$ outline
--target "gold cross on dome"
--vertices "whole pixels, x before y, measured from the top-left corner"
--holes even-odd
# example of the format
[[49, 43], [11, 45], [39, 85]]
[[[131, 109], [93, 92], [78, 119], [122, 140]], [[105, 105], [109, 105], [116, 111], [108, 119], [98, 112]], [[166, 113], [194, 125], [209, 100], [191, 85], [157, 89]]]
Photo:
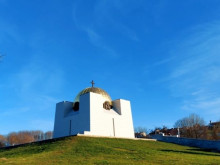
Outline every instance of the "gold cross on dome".
[[92, 83], [92, 87], [94, 87], [94, 83], [95, 84], [93, 80], [92, 79], [91, 85]]

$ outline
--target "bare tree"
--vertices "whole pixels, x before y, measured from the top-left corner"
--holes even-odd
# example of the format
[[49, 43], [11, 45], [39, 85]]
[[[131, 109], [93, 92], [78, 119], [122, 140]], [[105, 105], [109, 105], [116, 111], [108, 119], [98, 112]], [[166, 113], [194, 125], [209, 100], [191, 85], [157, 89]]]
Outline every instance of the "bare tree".
[[214, 124], [209, 127], [210, 134], [210, 138], [209, 136], [210, 140], [220, 140], [220, 122], [218, 121], [219, 122], [214, 122]]
[[9, 144], [12, 145], [14, 145], [19, 144], [19, 140], [17, 136], [17, 133], [15, 132], [13, 132], [11, 133], [7, 136]]
[[37, 141], [44, 140], [44, 135], [43, 131], [37, 130], [36, 131], [32, 131], [30, 132], [33, 137], [34, 137], [34, 141]]
[[19, 144], [30, 143], [30, 142], [34, 142], [34, 138], [31, 133], [30, 131], [20, 131], [19, 133], [18, 131], [17, 137], [18, 135], [19, 143]]
[[48, 139], [52, 139], [53, 137], [53, 132], [51, 131], [47, 131], [45, 134], [45, 140]]
[[185, 127], [191, 127], [197, 125], [201, 125], [201, 126], [205, 125], [205, 123], [204, 119], [200, 117], [196, 114], [191, 114], [187, 117], [185, 117], [179, 120], [178, 119], [174, 125], [175, 128], [180, 127], [180, 128]]
[[[6, 138], [6, 143], [7, 141], [9, 145], [16, 145], [20, 144], [29, 143], [31, 142], [44, 140], [48, 139], [52, 139], [53, 137], [53, 131], [48, 131], [44, 133], [43, 131], [37, 130], [35, 131], [27, 131], [13, 132], [9, 133]], [[1, 135], [0, 136], [0, 142], [1, 144], [1, 139], [3, 139]]]
[[204, 129], [206, 128], [204, 127], [205, 123], [204, 119], [203, 119], [196, 114], [191, 114], [187, 117], [185, 117], [176, 121], [176, 123], [174, 125], [175, 128], [180, 128], [181, 134], [183, 137], [198, 138], [204, 137], [204, 133], [208, 131]]
[[148, 133], [148, 129], [145, 127], [136, 127], [135, 129], [135, 133], [141, 133], [142, 132], [147, 134]]
[[7, 141], [5, 137], [2, 135], [0, 135], [0, 147], [4, 147], [5, 146]]
[[17, 133], [15, 132], [13, 132], [8, 135], [8, 141], [10, 144], [11, 145], [15, 145], [20, 144], [29, 143], [34, 141], [34, 138], [29, 131], [21, 131]]

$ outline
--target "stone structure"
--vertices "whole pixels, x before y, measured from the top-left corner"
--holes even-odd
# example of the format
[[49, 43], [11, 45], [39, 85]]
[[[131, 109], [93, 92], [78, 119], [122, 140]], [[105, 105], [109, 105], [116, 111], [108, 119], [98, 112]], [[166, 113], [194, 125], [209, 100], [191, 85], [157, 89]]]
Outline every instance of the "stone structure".
[[101, 136], [119, 137], [130, 138], [134, 138], [134, 132], [131, 109], [130, 101], [121, 99], [114, 100], [112, 101], [110, 96], [103, 89], [94, 87], [94, 82], [92, 82], [92, 87], [84, 89], [78, 94], [73, 102], [64, 101], [56, 104], [56, 110], [54, 128], [54, 138], [62, 137], [67, 136], [79, 134]]

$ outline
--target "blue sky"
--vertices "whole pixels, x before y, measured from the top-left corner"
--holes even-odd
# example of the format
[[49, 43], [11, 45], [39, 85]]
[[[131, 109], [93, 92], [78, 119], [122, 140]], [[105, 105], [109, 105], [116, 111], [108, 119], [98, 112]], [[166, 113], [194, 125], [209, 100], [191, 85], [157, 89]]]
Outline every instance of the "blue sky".
[[142, 126], [149, 129], [164, 125], [172, 127], [175, 121], [192, 113], [196, 113], [204, 118], [206, 122], [220, 120], [220, 6], [220, 0], [186, 0], [182, 1], [172, 0], [163, 1], [145, 0], [98, 0], [94, 1], [86, 0], [82, 1], [78, 0], [65, 1], [57, 0], [37, 0], [33, 1], [23, 0], [0, 0], [0, 54], [5, 55], [0, 64], [0, 134], [6, 134], [13, 131], [39, 129], [45, 131], [52, 130], [55, 113], [55, 103], [65, 100], [72, 102], [79, 91], [91, 85], [91, 79], [96, 82], [95, 86], [102, 88], [108, 92], [113, 99], [123, 98], [131, 101], [134, 127]]

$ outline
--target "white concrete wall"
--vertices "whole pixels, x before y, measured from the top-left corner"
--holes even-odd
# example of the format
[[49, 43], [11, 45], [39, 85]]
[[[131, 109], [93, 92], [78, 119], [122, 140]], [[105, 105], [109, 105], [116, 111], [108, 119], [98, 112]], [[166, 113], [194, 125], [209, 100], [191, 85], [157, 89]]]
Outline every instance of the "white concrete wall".
[[[130, 102], [125, 100], [117, 100], [113, 101], [113, 106], [116, 107], [110, 110], [107, 110], [103, 108], [104, 99], [101, 95], [94, 93], [90, 93], [90, 103], [91, 113], [90, 117], [91, 123], [91, 132], [86, 134], [95, 135], [106, 136], [125, 137], [130, 138], [134, 138], [134, 133], [132, 117], [131, 112]], [[113, 121], [114, 119], [114, 123], [113, 125]]]
[[[121, 99], [113, 101], [113, 109], [107, 110], [103, 108], [103, 103], [105, 102], [104, 98], [100, 95], [95, 93], [90, 92], [81, 96], [80, 97], [79, 111], [73, 111], [72, 106], [72, 102], [61, 102], [57, 104], [56, 109], [54, 129], [54, 138], [72, 135], [78, 134], [78, 133], [90, 135], [105, 136], [112, 136], [119, 137], [134, 138], [134, 131], [132, 118], [130, 102], [126, 100]], [[70, 124], [70, 119], [71, 121], [71, 127]], [[114, 119], [114, 124], [112, 123]]]
[[[117, 119], [115, 125], [117, 126], [116, 135], [118, 137], [127, 137], [134, 138], [134, 132], [132, 116], [131, 109], [130, 101], [125, 100], [121, 99], [120, 99], [113, 101], [113, 106], [121, 112], [121, 115]], [[120, 106], [117, 106], [118, 105]]]
[[74, 102], [61, 102], [57, 104], [56, 108], [55, 121], [54, 128], [54, 132], [53, 136], [54, 138], [72, 135], [75, 135], [79, 133], [83, 134], [85, 130], [86, 131], [90, 131], [90, 117], [89, 104], [90, 100], [88, 96], [84, 95], [79, 98], [83, 100], [80, 100], [79, 111], [73, 111], [72, 107], [73, 103]]
[[71, 108], [71, 102], [59, 102], [61, 103], [57, 103], [56, 106], [55, 120], [54, 125], [54, 130], [53, 137], [55, 138], [64, 136], [68, 136], [69, 134], [69, 123], [66, 119], [65, 121], [65, 112], [67, 112], [67, 110]]

